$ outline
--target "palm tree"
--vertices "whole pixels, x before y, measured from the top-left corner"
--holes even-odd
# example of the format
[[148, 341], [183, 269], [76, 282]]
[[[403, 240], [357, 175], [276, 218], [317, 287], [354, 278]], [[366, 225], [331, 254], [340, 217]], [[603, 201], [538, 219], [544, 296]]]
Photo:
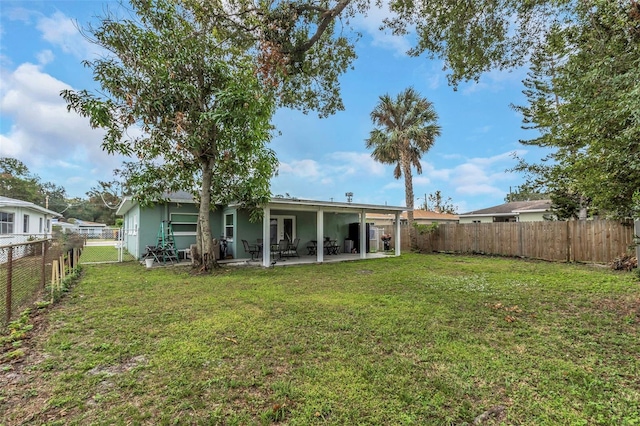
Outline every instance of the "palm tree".
[[417, 173], [421, 175], [422, 171], [420, 160], [422, 155], [430, 149], [441, 132], [441, 128], [437, 123], [438, 116], [432, 104], [411, 87], [400, 93], [394, 101], [387, 93], [380, 97], [380, 102], [371, 113], [371, 117], [376, 128], [370, 132], [370, 136], [366, 141], [366, 148], [373, 149], [372, 156], [376, 161], [385, 164], [395, 164], [394, 176], [397, 180], [404, 174], [405, 186], [405, 194], [411, 247], [416, 249], [417, 243], [416, 231], [413, 225], [413, 214], [414, 198], [411, 167], [415, 166]]

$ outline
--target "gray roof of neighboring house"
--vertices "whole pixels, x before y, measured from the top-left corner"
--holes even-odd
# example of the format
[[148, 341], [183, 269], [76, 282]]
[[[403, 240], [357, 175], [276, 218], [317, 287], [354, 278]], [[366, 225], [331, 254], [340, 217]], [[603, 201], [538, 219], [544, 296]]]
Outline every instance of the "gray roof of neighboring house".
[[62, 217], [62, 215], [58, 213], [45, 208], [30, 202], [25, 201], [11, 198], [2, 196], [0, 196], [0, 207], [18, 207], [27, 208], [45, 214], [51, 215], [55, 217]]
[[543, 212], [551, 209], [551, 200], [535, 200], [533, 201], [521, 201], [506, 203], [500, 205], [478, 210], [468, 212], [459, 215], [460, 217], [465, 216], [492, 215], [510, 215], [527, 212]]

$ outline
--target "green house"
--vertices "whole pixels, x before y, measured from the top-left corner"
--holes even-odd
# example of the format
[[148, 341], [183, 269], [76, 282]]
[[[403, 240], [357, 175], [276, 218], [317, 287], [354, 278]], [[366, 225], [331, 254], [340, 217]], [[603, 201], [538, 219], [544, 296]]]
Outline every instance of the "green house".
[[[366, 258], [369, 225], [365, 221], [366, 213], [380, 213], [400, 215], [405, 208], [389, 206], [320, 201], [274, 197], [263, 209], [262, 222], [251, 222], [249, 212], [240, 206], [232, 204], [217, 207], [210, 214], [211, 233], [214, 238], [226, 242], [226, 257], [236, 259], [250, 259], [254, 256], [260, 258], [263, 266], [270, 266], [273, 255], [272, 250], [281, 240], [298, 241], [297, 251], [299, 255], [314, 256], [317, 262], [323, 262], [326, 251], [322, 249], [324, 241], [331, 241], [342, 251], [357, 253]], [[176, 193], [168, 195], [168, 201], [144, 208], [131, 197], [125, 197], [116, 213], [124, 218], [123, 240], [126, 250], [137, 258], [142, 258], [148, 246], [155, 246], [161, 234], [165, 232], [169, 222], [172, 229], [176, 248], [180, 253], [196, 243], [196, 230], [198, 207], [189, 193]], [[270, 244], [261, 244], [260, 252], [252, 254], [244, 250], [243, 239], [254, 246], [267, 240]], [[400, 255], [400, 241], [396, 241], [395, 255]], [[395, 235], [401, 235], [398, 229]]]

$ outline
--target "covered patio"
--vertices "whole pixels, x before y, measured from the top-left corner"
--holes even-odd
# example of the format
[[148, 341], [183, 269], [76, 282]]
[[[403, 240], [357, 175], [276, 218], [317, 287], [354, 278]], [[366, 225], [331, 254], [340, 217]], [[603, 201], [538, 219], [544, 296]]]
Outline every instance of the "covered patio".
[[[389, 256], [381, 252], [369, 252], [368, 245], [370, 238], [366, 221], [367, 213], [377, 213], [394, 214], [396, 218], [396, 235], [400, 236], [400, 214], [407, 208], [393, 206], [307, 200], [290, 198], [274, 198], [263, 208], [262, 240], [271, 244], [264, 244], [261, 255], [262, 266], [270, 267], [275, 259], [275, 264], [316, 263], [332, 262]], [[312, 228], [313, 241], [317, 241], [318, 247], [314, 254], [307, 254], [306, 244], [298, 249], [299, 257], [289, 257], [285, 260], [273, 257], [270, 247], [286, 235], [274, 233], [274, 217], [280, 217], [287, 214], [296, 215], [307, 218], [304, 223], [299, 223], [298, 227]], [[358, 225], [351, 229], [357, 229], [357, 233], [352, 251], [345, 254], [345, 250], [340, 250], [338, 254], [328, 254], [323, 248], [322, 244], [332, 232], [341, 236], [336, 238], [338, 246], [343, 246], [346, 238], [345, 223], [349, 222], [352, 217], [354, 222], [348, 225]], [[394, 243], [394, 251], [390, 254], [399, 257], [401, 242], [397, 239]]]

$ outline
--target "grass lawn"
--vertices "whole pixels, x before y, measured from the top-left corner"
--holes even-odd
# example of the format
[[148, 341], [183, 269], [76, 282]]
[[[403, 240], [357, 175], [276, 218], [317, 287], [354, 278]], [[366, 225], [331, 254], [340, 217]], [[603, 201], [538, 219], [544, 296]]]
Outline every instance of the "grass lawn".
[[[80, 257], [80, 263], [105, 262], [113, 262], [118, 261], [119, 252], [114, 243], [107, 246], [86, 246], [82, 249], [82, 253]], [[135, 257], [130, 254], [125, 250], [123, 254], [123, 261], [130, 261], [135, 260]]]
[[463, 425], [482, 415], [482, 424], [639, 425], [640, 421], [640, 288], [637, 275], [587, 267], [497, 258], [407, 254], [398, 258], [293, 267], [223, 269], [213, 276], [191, 276], [185, 268], [146, 269], [137, 263], [84, 266], [84, 278], [61, 303], [46, 313], [47, 325], [29, 343], [30, 347], [22, 363], [0, 362], [0, 418], [10, 424], [272, 424]]

